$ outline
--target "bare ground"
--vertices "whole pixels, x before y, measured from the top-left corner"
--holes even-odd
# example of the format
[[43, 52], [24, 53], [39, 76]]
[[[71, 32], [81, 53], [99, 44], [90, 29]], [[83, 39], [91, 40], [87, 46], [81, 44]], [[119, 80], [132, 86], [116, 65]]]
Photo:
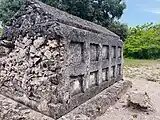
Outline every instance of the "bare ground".
[[[124, 69], [125, 80], [128, 80], [132, 81], [133, 85], [133, 87], [120, 99], [118, 103], [113, 106], [109, 109], [107, 110], [105, 114], [97, 118], [96, 120], [160, 120], [160, 63], [153, 63], [155, 64], [141, 65], [143, 66], [137, 65], [139, 66], [125, 66]], [[130, 107], [127, 107], [127, 93], [128, 95], [130, 91], [135, 91], [133, 90], [143, 91], [147, 92], [151, 99], [153, 104], [153, 110], [149, 111], [141, 111], [137, 109], [134, 109]]]

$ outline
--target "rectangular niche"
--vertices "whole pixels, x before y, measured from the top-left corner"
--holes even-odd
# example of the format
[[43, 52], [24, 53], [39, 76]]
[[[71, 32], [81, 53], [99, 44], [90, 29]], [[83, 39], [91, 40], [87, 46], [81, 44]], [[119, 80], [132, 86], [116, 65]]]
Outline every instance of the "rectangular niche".
[[89, 83], [89, 87], [97, 85], [98, 81], [98, 71], [94, 71], [96, 72], [91, 72], [90, 75], [90, 79], [88, 85]]
[[70, 82], [71, 88], [71, 93], [72, 95], [76, 95], [76, 94], [84, 92], [83, 89], [83, 75], [78, 75], [80, 76], [70, 76], [71, 84]]
[[84, 54], [84, 50], [83, 52], [84, 48], [84, 43], [82, 42], [71, 42], [70, 45], [70, 63], [79, 63], [83, 62]]
[[111, 56], [112, 58], [116, 58], [116, 46], [112, 46], [111, 51]]
[[112, 66], [111, 69], [111, 77], [114, 78], [115, 78], [115, 66]]
[[103, 45], [102, 50], [102, 56], [103, 60], [108, 59], [109, 59], [109, 46], [107, 45]]
[[118, 58], [122, 58], [122, 48], [120, 47], [118, 47]]
[[98, 52], [99, 54], [98, 49], [98, 44], [90, 44], [90, 60], [93, 61], [98, 61], [99, 56]]
[[121, 66], [122, 68], [121, 64], [118, 64], [117, 67], [117, 75], [121, 75], [122, 73], [122, 71]]
[[102, 81], [108, 81], [108, 76], [109, 70], [110, 69], [106, 68], [102, 70]]

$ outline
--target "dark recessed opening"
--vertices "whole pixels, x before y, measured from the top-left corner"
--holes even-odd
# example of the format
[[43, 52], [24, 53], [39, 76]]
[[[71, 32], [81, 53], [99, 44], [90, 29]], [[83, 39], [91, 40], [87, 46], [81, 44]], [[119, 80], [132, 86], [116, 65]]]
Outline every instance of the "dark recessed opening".
[[103, 45], [102, 50], [102, 56], [103, 60], [108, 59], [109, 59], [109, 46], [107, 45]]
[[98, 52], [99, 48], [99, 45], [97, 44], [91, 43], [90, 46], [90, 60], [93, 61], [98, 61], [99, 59], [99, 50]]
[[108, 81], [108, 77], [109, 69], [108, 68], [104, 68], [103, 70], [102, 68], [102, 81]]

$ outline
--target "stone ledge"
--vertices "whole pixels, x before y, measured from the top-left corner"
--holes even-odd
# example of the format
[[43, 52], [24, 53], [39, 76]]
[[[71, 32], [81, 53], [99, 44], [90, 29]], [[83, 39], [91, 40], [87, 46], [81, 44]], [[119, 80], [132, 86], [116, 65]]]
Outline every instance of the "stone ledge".
[[[132, 86], [132, 83], [128, 81], [119, 81], [110, 87], [106, 89], [91, 99], [73, 110], [67, 114], [57, 120], [95, 120], [96, 117], [101, 115], [105, 113], [105, 112], [109, 107], [117, 102], [121, 96], [127, 92], [128, 88]], [[13, 100], [2, 95], [0, 95], [0, 109], [1, 107], [0, 114], [0, 119], [1, 119], [5, 120], [17, 118], [16, 119], [22, 118], [25, 120], [56, 120], [33, 110]], [[10, 111], [12, 112], [9, 112]]]
[[67, 114], [57, 120], [93, 120], [98, 116], [99, 116], [105, 113], [105, 112], [109, 107], [117, 102], [117, 100], [119, 100], [122, 95], [126, 93], [128, 89], [132, 86], [132, 83], [129, 81], [119, 81], [112, 86], [106, 89], [94, 97], [92, 98], [88, 101], [76, 108]]

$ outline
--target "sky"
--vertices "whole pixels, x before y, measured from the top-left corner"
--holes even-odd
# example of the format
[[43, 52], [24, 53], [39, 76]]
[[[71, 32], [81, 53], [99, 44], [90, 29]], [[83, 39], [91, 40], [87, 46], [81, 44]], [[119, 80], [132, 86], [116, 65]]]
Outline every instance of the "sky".
[[133, 27], [137, 25], [141, 25], [147, 23], [151, 23], [151, 22], [155, 23], [159, 23], [160, 25], [160, 0], [123, 0], [125, 1], [127, 5], [127, 9], [125, 10], [123, 15], [121, 19], [119, 20], [123, 23], [127, 23], [130, 27]]

